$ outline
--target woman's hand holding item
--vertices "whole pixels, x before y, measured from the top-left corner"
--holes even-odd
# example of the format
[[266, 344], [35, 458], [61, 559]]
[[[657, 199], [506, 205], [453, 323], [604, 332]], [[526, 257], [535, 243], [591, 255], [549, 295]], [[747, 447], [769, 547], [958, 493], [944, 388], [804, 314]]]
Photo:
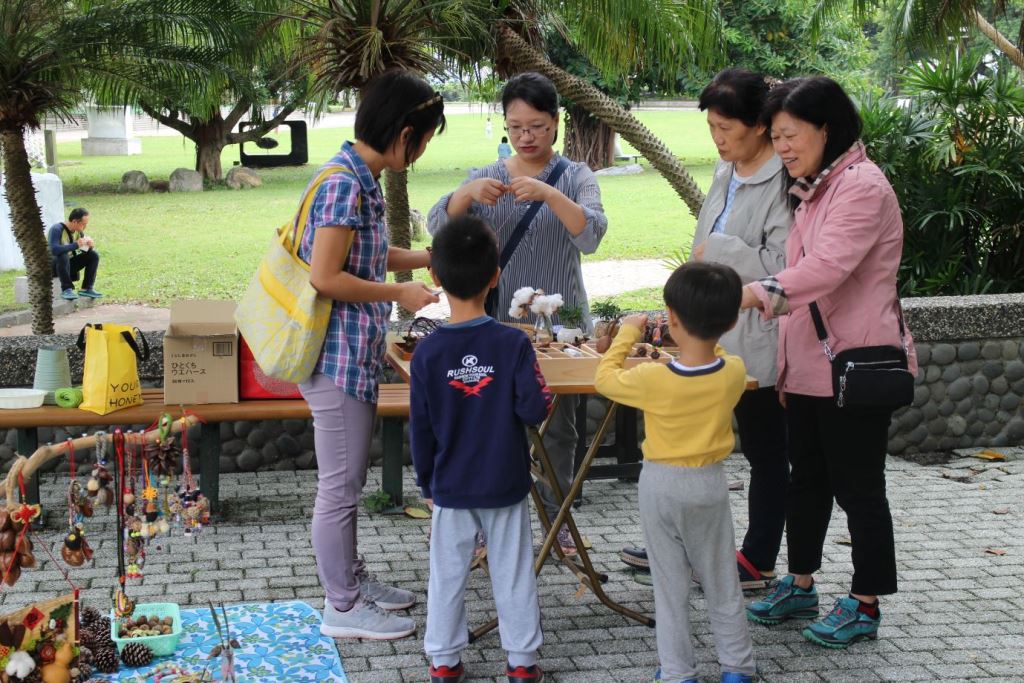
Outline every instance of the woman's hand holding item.
[[490, 206], [494, 206], [503, 194], [509, 191], [509, 187], [497, 180], [492, 178], [480, 178], [467, 184], [466, 189], [471, 199], [478, 203]]
[[550, 185], [535, 178], [527, 176], [520, 176], [513, 179], [507, 190], [513, 193], [517, 202], [536, 201], [547, 202], [557, 190]]
[[432, 291], [424, 284], [420, 282], [407, 282], [399, 284], [398, 296], [396, 298], [397, 303], [407, 310], [415, 312], [430, 304], [439, 302], [439, 296]]

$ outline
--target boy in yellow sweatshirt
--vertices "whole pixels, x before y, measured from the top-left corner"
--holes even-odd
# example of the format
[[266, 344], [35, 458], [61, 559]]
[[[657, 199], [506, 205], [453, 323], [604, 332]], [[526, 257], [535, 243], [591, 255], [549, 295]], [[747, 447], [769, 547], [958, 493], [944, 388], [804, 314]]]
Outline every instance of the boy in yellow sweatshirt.
[[678, 358], [669, 364], [645, 363], [625, 371], [622, 366], [634, 343], [640, 341], [647, 322], [646, 314], [629, 316], [598, 366], [596, 390], [615, 402], [643, 410], [645, 420], [644, 463], [639, 482], [639, 507], [654, 587], [657, 642], [660, 664], [654, 680], [675, 683], [697, 681], [697, 668], [690, 635], [689, 596], [692, 570], [701, 577], [724, 683], [748, 683], [756, 672], [735, 560], [734, 534], [725, 473], [721, 462], [733, 451], [732, 413], [746, 385], [746, 371], [741, 358], [726, 354], [716, 341], [736, 323], [741, 295], [741, 281], [735, 271], [725, 265], [693, 262], [676, 269], [663, 288], [671, 333], [679, 348]]

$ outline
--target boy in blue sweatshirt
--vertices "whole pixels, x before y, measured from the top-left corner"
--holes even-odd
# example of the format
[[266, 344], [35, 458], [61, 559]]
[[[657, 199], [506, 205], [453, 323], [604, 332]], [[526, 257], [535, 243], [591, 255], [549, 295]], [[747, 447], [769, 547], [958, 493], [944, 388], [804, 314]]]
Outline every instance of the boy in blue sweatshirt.
[[507, 676], [510, 683], [543, 681], [537, 652], [542, 640], [528, 499], [531, 482], [528, 441], [524, 425], [542, 423], [553, 401], [538, 366], [532, 345], [523, 331], [503, 325], [484, 314], [486, 293], [499, 282], [498, 250], [493, 231], [481, 219], [467, 215], [453, 219], [433, 237], [431, 267], [434, 282], [445, 289], [451, 309], [450, 321], [417, 345], [411, 364], [411, 402], [410, 433], [413, 461], [423, 497], [433, 501], [425, 651], [431, 659], [430, 683], [462, 682], [466, 674], [459, 655], [469, 642], [464, 597], [478, 530], [488, 538], [489, 568], [500, 627], [501, 642], [508, 655]]

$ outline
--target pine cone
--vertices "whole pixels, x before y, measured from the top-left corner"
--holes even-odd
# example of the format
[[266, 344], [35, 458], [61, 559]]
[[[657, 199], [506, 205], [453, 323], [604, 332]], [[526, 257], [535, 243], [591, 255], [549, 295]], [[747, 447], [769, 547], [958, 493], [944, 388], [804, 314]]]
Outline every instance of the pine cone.
[[153, 652], [149, 647], [141, 643], [129, 643], [123, 649], [121, 653], [121, 658], [125, 665], [132, 668], [135, 668], [147, 665], [153, 660]]
[[110, 623], [109, 619], [105, 617], [101, 617], [89, 627], [83, 630], [80, 636], [80, 642], [93, 651], [114, 646], [110, 633]]
[[42, 683], [43, 680], [40, 666], [31, 671], [26, 677], [19, 679], [22, 683]]
[[[79, 652], [77, 662], [80, 669], [82, 664], [87, 664], [91, 665], [93, 661], [93, 654], [91, 649], [82, 642], [79, 648]], [[89, 678], [89, 676], [85, 676], [85, 678]]]
[[87, 628], [103, 616], [95, 607], [85, 607], [80, 614], [80, 623], [83, 628]]
[[115, 673], [119, 671], [120, 667], [119, 655], [115, 647], [105, 647], [94, 652], [94, 664], [96, 669], [103, 673]]
[[78, 668], [79, 675], [73, 679], [73, 683], [84, 683], [91, 678], [94, 672], [93, 665], [86, 663], [80, 663], [74, 668]]

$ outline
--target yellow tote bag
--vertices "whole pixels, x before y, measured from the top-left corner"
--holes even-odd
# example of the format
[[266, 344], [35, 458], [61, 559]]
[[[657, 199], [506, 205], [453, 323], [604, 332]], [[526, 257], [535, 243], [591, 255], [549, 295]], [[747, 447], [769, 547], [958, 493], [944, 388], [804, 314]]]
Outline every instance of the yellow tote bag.
[[[77, 346], [85, 352], [82, 392], [83, 400], [79, 408], [103, 415], [120, 409], [143, 404], [138, 371], [138, 362], [147, 360], [149, 356], [149, 347], [144, 335], [135, 327], [113, 324], [87, 324], [80, 333]], [[136, 331], [143, 344], [141, 351], [135, 337]]]
[[[309, 188], [294, 221], [279, 228], [269, 250], [263, 258], [236, 310], [235, 319], [239, 331], [251, 350], [258, 367], [269, 377], [288, 382], [297, 383], [308, 379], [314, 369], [322, 348], [331, 312], [332, 300], [319, 296], [309, 281], [310, 267], [297, 254], [302, 241], [314, 197], [319, 186], [333, 173], [352, 172], [344, 166], [329, 166], [323, 170]], [[351, 238], [345, 248], [346, 260], [351, 246]]]

